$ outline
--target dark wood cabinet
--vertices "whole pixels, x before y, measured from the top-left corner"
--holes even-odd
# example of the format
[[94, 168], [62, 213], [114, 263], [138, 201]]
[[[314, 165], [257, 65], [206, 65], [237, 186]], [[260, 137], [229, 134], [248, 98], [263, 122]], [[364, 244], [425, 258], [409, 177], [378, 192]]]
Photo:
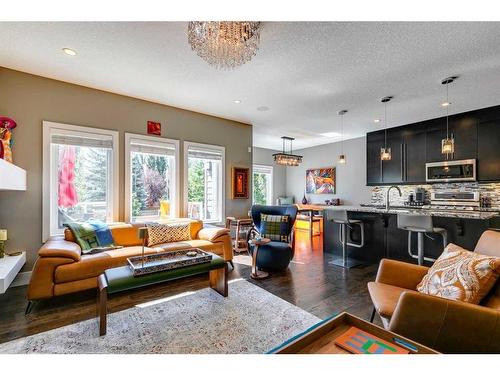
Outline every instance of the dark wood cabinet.
[[452, 138], [455, 140], [455, 152], [451, 155], [451, 159], [456, 160], [473, 159], [477, 157], [477, 120], [475, 117], [465, 114], [450, 116], [449, 124]]
[[404, 142], [403, 151], [403, 183], [417, 183], [425, 181], [426, 145], [426, 123], [419, 123], [407, 130], [403, 131], [403, 144]]
[[384, 141], [384, 133], [379, 131], [378, 132], [368, 133], [367, 136], [367, 145], [366, 149], [367, 155], [367, 185], [374, 185], [382, 183], [382, 163], [380, 159], [380, 148], [383, 147]]
[[477, 141], [477, 157], [478, 179], [481, 181], [496, 181], [500, 180], [500, 119], [495, 121], [489, 121], [478, 124], [477, 133], [478, 136]]
[[454, 139], [455, 147], [455, 152], [451, 155], [441, 154], [441, 140], [447, 137], [446, 121], [445, 117], [429, 121], [427, 129], [426, 158], [427, 162], [435, 162], [449, 160], [455, 160], [472, 159], [476, 158], [477, 152], [477, 119], [473, 116], [465, 114], [458, 114], [449, 117], [448, 133], [449, 137]]
[[437, 162], [447, 160], [445, 155], [441, 153], [441, 143], [443, 138], [446, 138], [446, 122], [443, 122], [442, 119], [436, 119], [434, 120], [427, 121], [426, 138], [426, 146], [425, 150], [426, 158], [426, 162]]
[[403, 146], [403, 141], [401, 132], [397, 129], [389, 129], [387, 132], [387, 138], [386, 147], [391, 149], [391, 160], [386, 160], [382, 161], [382, 183], [403, 183]]
[[380, 148], [384, 146], [384, 131], [371, 132], [367, 134], [367, 185], [398, 184], [411, 184], [426, 183], [425, 168], [426, 162], [435, 162], [451, 160], [477, 159], [478, 181], [500, 181], [500, 106], [497, 106], [449, 116], [449, 136], [453, 138], [455, 143], [455, 152], [451, 155], [441, 154], [441, 141], [447, 136], [446, 123], [446, 116], [413, 124], [387, 129], [387, 146], [391, 148], [393, 158], [389, 161], [380, 161]]

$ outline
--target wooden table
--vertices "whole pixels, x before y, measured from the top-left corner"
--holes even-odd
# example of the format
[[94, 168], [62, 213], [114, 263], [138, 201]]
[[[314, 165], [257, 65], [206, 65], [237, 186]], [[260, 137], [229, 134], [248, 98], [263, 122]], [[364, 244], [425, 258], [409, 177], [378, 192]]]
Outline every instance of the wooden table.
[[240, 238], [240, 232], [244, 229], [249, 229], [253, 226], [253, 222], [252, 218], [244, 218], [226, 217], [226, 228], [231, 229], [231, 227], [235, 227], [235, 238], [232, 242], [233, 251], [239, 253], [247, 250], [247, 245], [246, 238], [242, 240]]
[[334, 343], [335, 339], [344, 333], [350, 328], [354, 326], [381, 339], [398, 345], [410, 351], [410, 354], [440, 354], [432, 349], [389, 331], [345, 312], [321, 322], [274, 349], [268, 352], [272, 354], [351, 354], [347, 351]]
[[252, 267], [251, 278], [256, 279], [263, 279], [268, 277], [269, 275], [268, 273], [263, 271], [259, 271], [257, 267], [257, 257], [259, 246], [264, 245], [270, 242], [271, 242], [271, 240], [267, 238], [262, 238], [258, 240], [256, 239], [252, 239], [248, 242], [253, 245], [254, 245], [254, 249], [252, 253]]
[[[298, 212], [301, 214], [305, 214], [308, 213], [309, 219], [309, 232], [311, 239], [313, 235], [313, 222], [316, 221], [320, 221], [320, 219], [315, 221], [314, 216], [314, 211], [318, 211], [322, 212], [327, 206], [326, 204], [297, 204], [298, 208]], [[319, 230], [322, 231], [322, 229]]]
[[99, 322], [99, 333], [101, 336], [106, 334], [107, 326], [107, 298], [109, 294], [125, 291], [182, 278], [204, 273], [209, 273], [209, 286], [224, 297], [228, 297], [228, 269], [227, 264], [224, 259], [212, 253], [212, 259], [210, 262], [197, 264], [179, 268], [147, 274], [139, 276], [134, 276], [129, 266], [118, 267], [109, 269], [98, 277], [98, 291], [97, 302]]

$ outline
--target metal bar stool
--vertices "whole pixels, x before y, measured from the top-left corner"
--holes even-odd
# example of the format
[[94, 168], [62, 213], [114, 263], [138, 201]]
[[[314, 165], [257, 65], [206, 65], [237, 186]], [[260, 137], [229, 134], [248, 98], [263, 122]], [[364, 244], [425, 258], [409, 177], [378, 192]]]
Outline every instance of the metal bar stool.
[[[348, 214], [346, 210], [329, 210], [330, 219], [335, 223], [340, 224], [339, 233], [340, 242], [342, 245], [342, 259], [336, 258], [330, 263], [332, 264], [346, 268], [351, 268], [363, 263], [347, 256], [347, 246], [362, 248], [364, 245], [364, 223], [360, 220], [349, 219]], [[360, 243], [351, 242], [351, 230], [353, 225], [358, 225], [360, 228], [361, 234]]]
[[[443, 228], [433, 226], [433, 221], [431, 216], [421, 215], [397, 214], [397, 225], [399, 229], [408, 230], [408, 252], [411, 257], [418, 260], [418, 265], [423, 265], [424, 260], [432, 262], [436, 260], [435, 258], [425, 257], [424, 242], [424, 234], [429, 238], [434, 239], [427, 234], [430, 233], [435, 233], [442, 236], [443, 244], [444, 249], [447, 245], [447, 230]], [[411, 246], [412, 233], [417, 233], [418, 254], [416, 255], [412, 253]]]

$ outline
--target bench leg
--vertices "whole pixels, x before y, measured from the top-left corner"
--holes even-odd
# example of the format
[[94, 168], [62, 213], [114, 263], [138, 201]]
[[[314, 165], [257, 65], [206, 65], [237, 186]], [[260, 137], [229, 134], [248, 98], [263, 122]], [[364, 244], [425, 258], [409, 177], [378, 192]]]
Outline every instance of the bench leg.
[[210, 271], [209, 276], [210, 283], [210, 287], [216, 291], [224, 297], [228, 297], [228, 266], [226, 262], [224, 266], [225, 267], [216, 269]]
[[101, 336], [106, 335], [107, 327], [107, 283], [104, 273], [98, 277], [98, 301], [97, 301], [99, 316], [99, 335]]

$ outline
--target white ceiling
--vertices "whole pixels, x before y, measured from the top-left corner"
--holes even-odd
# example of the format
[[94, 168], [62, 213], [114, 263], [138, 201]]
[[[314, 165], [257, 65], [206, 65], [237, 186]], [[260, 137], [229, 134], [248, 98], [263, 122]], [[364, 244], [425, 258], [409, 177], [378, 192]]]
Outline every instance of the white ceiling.
[[[375, 125], [374, 118], [383, 118], [383, 105], [378, 101], [383, 96], [392, 95], [396, 98], [388, 106], [388, 126], [396, 126], [443, 115], [444, 88], [439, 81], [449, 75], [460, 75], [459, 79], [450, 86], [451, 113], [500, 104], [500, 23], [425, 22], [420, 23], [342, 22], [263, 22], [260, 49], [253, 60], [232, 71], [219, 71], [209, 66], [192, 51], [187, 43], [187, 22], [138, 22], [0, 23], [0, 65], [18, 70], [240, 121], [254, 125], [254, 146], [281, 149], [281, 135], [295, 136], [294, 149], [337, 141], [319, 134], [340, 131], [340, 121], [336, 113], [341, 109], [350, 110], [345, 116], [345, 138], [359, 137], [370, 131], [383, 128], [383, 122]], [[74, 48], [79, 54], [73, 58], [60, 52], [63, 47]], [[262, 113], [257, 108], [265, 105], [271, 109]], [[241, 104], [233, 104], [234, 99], [242, 100]]]

